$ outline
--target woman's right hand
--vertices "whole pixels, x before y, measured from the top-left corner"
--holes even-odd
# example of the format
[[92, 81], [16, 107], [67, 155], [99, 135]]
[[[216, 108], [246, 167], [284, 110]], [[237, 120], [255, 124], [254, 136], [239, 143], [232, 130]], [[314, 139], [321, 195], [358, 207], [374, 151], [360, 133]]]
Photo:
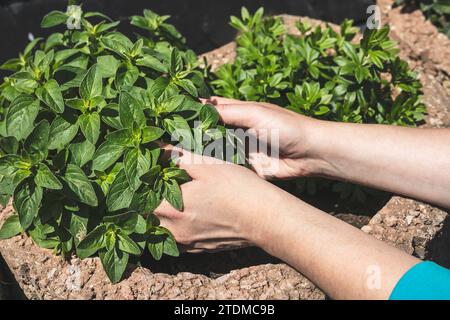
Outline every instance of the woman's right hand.
[[248, 102], [218, 97], [212, 97], [202, 102], [214, 105], [219, 113], [223, 122], [228, 125], [249, 130], [257, 137], [260, 143], [266, 143], [270, 146], [269, 150], [273, 151], [278, 146], [279, 154], [274, 156], [265, 152], [251, 150], [248, 155], [250, 163], [257, 174], [264, 179], [287, 179], [319, 175], [324, 164], [322, 160], [313, 158], [311, 151], [312, 147], [311, 138], [313, 134], [312, 129], [320, 125], [320, 121], [300, 115], [291, 111], [269, 103]]

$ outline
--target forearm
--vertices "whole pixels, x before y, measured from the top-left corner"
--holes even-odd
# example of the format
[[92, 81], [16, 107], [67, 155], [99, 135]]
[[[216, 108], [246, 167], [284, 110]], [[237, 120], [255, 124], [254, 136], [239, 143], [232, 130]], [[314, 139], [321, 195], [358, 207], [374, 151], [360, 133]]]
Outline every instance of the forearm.
[[288, 263], [316, 284], [331, 297], [337, 299], [387, 299], [398, 281], [406, 271], [419, 262], [419, 260], [399, 250], [389, 246], [379, 241], [357, 229], [341, 221], [306, 204], [284, 192], [276, 192], [276, 199], [271, 199], [274, 207], [267, 205], [265, 211], [259, 211], [258, 218], [250, 226], [251, 241], [273, 255]]
[[315, 126], [310, 128], [310, 148], [307, 156], [316, 159], [315, 174], [331, 178], [353, 182], [420, 199], [446, 207], [450, 207], [450, 140], [450, 129], [424, 129], [406, 128], [391, 126], [348, 124], [329, 122], [317, 122]]

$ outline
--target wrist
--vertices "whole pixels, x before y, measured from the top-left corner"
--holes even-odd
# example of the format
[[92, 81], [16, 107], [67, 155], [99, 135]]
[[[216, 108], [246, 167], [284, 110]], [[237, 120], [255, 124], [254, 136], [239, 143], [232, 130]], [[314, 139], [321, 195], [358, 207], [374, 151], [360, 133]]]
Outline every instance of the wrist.
[[276, 251], [274, 245], [276, 246], [280, 242], [278, 238], [285, 228], [286, 224], [290, 225], [289, 218], [292, 212], [298, 212], [298, 204], [302, 202], [295, 197], [281, 189], [269, 183], [264, 181], [267, 187], [263, 192], [259, 192], [256, 200], [257, 205], [248, 210], [251, 212], [247, 217], [246, 221], [242, 224], [241, 235], [249, 242], [263, 249], [272, 254]]
[[304, 157], [301, 161], [305, 172], [307, 173], [301, 176], [319, 177], [336, 178], [340, 176], [337, 168], [332, 160], [333, 149], [337, 147], [337, 144], [332, 141], [337, 138], [339, 124], [329, 121], [317, 120], [308, 118], [308, 121], [304, 121], [302, 132], [304, 139], [299, 139], [300, 143], [304, 143]]

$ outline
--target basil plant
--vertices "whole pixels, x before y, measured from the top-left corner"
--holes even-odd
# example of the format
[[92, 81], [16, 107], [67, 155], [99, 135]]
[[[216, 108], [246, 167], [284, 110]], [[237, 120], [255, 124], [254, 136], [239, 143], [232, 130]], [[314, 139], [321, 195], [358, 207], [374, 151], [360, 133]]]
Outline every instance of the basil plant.
[[[296, 23], [297, 35], [288, 34], [282, 19], [278, 17], [264, 17], [262, 8], [252, 15], [243, 7], [241, 18], [231, 17], [231, 25], [240, 32], [237, 38], [237, 57], [235, 63], [222, 65], [214, 75], [212, 84], [216, 94], [235, 99], [274, 103], [301, 114], [324, 120], [341, 122], [387, 124], [406, 126], [414, 126], [423, 120], [426, 110], [421, 100], [422, 86], [415, 73], [410, 70], [407, 63], [399, 58], [395, 43], [389, 37], [389, 26], [378, 29], [366, 29], [360, 41], [354, 41], [359, 29], [354, 27], [351, 21], [344, 21], [338, 32], [329, 25], [322, 27], [312, 27], [307, 20], [301, 20]], [[332, 188], [344, 198], [350, 197], [363, 202], [366, 198], [362, 188], [341, 183], [332, 183]], [[330, 182], [315, 179], [297, 181], [297, 189], [315, 195], [319, 187], [330, 186]]]
[[[206, 132], [217, 127], [218, 115], [213, 107], [200, 103], [198, 97], [210, 95], [195, 53], [186, 49], [185, 40], [173, 26], [167, 23], [168, 16], [160, 16], [149, 10], [144, 10], [144, 15], [131, 17], [131, 24], [146, 31], [133, 40], [118, 31], [119, 23], [98, 12], [82, 12], [79, 6], [69, 6], [67, 12], [54, 11], [45, 16], [41, 23], [43, 28], [57, 27], [66, 31], [54, 33], [45, 39], [38, 38], [32, 41], [19, 56], [4, 63], [0, 68], [11, 72], [0, 85], [0, 195], [4, 205], [12, 196], [15, 213], [5, 222], [0, 231], [0, 240], [26, 232], [39, 247], [52, 249], [60, 255], [75, 254], [82, 259], [98, 255], [110, 280], [114, 283], [120, 281], [130, 259], [137, 260], [147, 249], [157, 261], [164, 255], [178, 256], [179, 252], [174, 238], [170, 231], [161, 226], [154, 212], [164, 198], [177, 210], [184, 210], [180, 184], [190, 180], [189, 175], [164, 157], [160, 146], [162, 142], [181, 144], [190, 150], [195, 148], [194, 130]], [[201, 119], [200, 127], [193, 124]]]

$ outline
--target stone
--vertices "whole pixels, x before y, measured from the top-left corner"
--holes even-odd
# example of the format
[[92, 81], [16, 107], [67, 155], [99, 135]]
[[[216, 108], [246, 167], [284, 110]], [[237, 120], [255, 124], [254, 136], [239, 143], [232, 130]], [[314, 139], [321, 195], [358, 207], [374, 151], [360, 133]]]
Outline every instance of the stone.
[[[399, 197], [393, 197], [382, 210], [381, 210], [373, 217], [368, 226], [364, 227], [364, 230], [375, 237], [421, 259], [434, 261], [446, 267], [450, 267], [450, 219], [447, 211], [410, 199]], [[410, 215], [412, 211], [415, 215]]]

